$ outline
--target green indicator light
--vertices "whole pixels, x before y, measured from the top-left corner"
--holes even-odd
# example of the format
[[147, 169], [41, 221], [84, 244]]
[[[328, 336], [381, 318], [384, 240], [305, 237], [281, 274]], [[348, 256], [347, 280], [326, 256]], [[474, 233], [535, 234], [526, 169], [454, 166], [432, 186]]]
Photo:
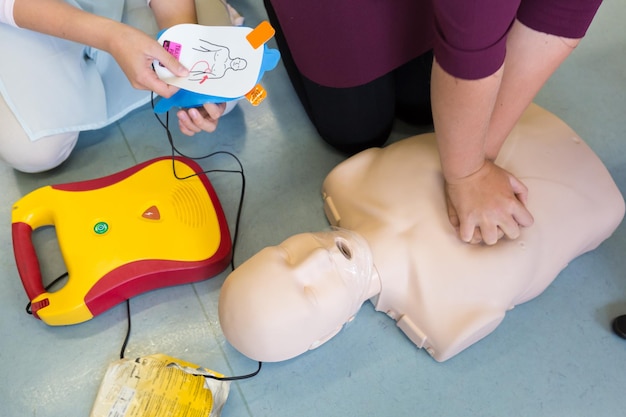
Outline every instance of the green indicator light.
[[99, 222], [95, 224], [94, 228], [94, 232], [97, 234], [101, 235], [107, 232], [109, 228], [108, 224], [105, 222]]

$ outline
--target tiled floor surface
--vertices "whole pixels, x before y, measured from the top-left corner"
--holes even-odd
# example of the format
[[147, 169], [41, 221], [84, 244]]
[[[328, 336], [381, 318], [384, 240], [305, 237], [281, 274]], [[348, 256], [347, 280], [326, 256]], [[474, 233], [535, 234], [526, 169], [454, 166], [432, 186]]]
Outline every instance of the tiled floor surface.
[[[491, 335], [446, 363], [438, 363], [411, 345], [390, 319], [365, 303], [355, 321], [323, 347], [290, 361], [265, 365], [257, 377], [233, 384], [222, 416], [485, 416], [614, 417], [623, 415], [626, 405], [626, 341], [616, 337], [609, 328], [613, 317], [626, 312], [626, 230], [623, 224], [604, 245], [572, 262], [540, 297], [510, 312], [502, 325]], [[79, 147], [63, 166], [45, 174], [25, 175], [0, 166], [0, 251], [0, 374], [0, 413], [6, 417], [88, 416], [107, 364], [117, 359], [126, 329], [126, 310], [122, 304], [87, 322], [74, 326], [50, 327], [23, 312], [27, 300], [12, 257], [10, 216], [12, 203], [30, 191], [45, 185], [95, 178], [110, 174], [151, 158], [169, 154], [169, 144], [148, 106], [107, 128], [82, 134]], [[294, 94], [281, 65], [263, 80], [270, 97], [256, 109], [245, 102], [221, 121], [218, 132], [189, 139], [175, 132], [174, 137], [180, 149], [193, 155], [224, 149], [239, 156], [247, 177], [245, 202], [235, 260], [237, 265], [266, 245], [274, 244], [298, 232], [323, 230], [326, 226], [319, 193], [323, 177], [344, 157], [325, 146], [312, 128]], [[622, 192], [626, 192], [626, 2], [606, 0], [583, 43], [540, 92], [536, 102], [559, 116], [587, 141], [605, 163]], [[257, 365], [234, 350], [223, 338], [217, 318], [217, 297], [226, 273], [200, 283], [153, 291], [131, 299], [133, 328], [126, 356], [132, 357], [162, 352], [232, 375], [251, 372]], [[35, 233], [43, 273], [47, 281], [65, 271], [52, 229]], [[210, 175], [233, 229], [241, 182], [237, 175], [216, 173]], [[251, 27], [265, 18], [260, 2], [233, 1]], [[200, 161], [203, 168], [237, 167], [229, 158]], [[417, 131], [399, 123], [393, 136], [400, 139]]]

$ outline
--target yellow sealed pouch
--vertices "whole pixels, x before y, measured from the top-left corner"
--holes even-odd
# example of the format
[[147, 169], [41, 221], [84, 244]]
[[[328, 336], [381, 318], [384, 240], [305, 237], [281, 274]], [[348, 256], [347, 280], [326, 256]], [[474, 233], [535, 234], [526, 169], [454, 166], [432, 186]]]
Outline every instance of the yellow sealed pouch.
[[189, 416], [218, 417], [228, 396], [230, 386], [230, 382], [208, 378], [204, 375], [223, 377], [222, 375], [190, 363], [161, 354], [157, 354], [133, 359], [122, 359], [114, 362], [108, 367], [89, 417], [176, 417]]

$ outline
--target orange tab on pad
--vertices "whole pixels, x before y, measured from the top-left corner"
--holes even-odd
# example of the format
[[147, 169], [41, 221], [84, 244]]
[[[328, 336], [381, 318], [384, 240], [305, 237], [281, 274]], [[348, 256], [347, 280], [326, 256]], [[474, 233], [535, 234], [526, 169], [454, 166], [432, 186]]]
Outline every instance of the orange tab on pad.
[[258, 106], [267, 96], [267, 93], [263, 86], [259, 84], [257, 84], [254, 88], [245, 95], [246, 99], [254, 106]]
[[246, 36], [246, 38], [252, 47], [256, 49], [264, 44], [276, 34], [274, 29], [268, 21], [263, 21]]

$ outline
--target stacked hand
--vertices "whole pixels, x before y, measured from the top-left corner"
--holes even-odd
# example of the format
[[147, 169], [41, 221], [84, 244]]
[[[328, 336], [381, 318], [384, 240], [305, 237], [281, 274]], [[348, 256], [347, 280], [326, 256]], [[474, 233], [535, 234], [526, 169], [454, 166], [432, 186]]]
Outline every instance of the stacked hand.
[[531, 214], [526, 208], [527, 196], [527, 189], [525, 185], [510, 173], [489, 161], [485, 161], [481, 168], [470, 176], [455, 181], [446, 181], [445, 188], [448, 210], [448, 215], [451, 223], [456, 229], [462, 241], [475, 244], [483, 242], [488, 245], [493, 245], [501, 238], [505, 236], [511, 239], [516, 239], [520, 234], [520, 228], [531, 226], [534, 220]]

